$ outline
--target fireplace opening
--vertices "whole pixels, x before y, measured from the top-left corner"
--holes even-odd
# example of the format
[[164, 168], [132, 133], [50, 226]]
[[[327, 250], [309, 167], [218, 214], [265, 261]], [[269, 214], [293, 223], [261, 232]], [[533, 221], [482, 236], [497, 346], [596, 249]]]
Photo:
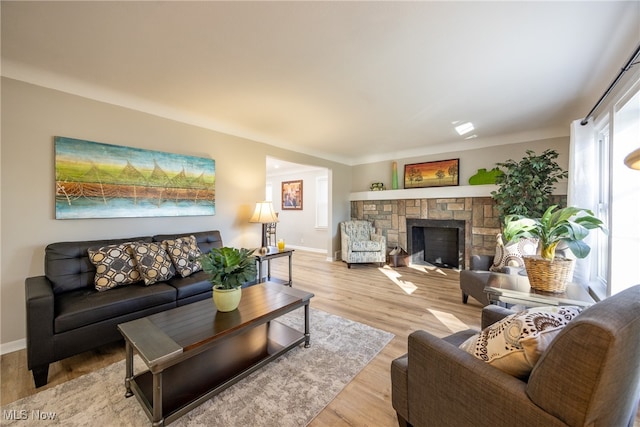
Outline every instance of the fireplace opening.
[[429, 265], [447, 268], [464, 269], [464, 248], [465, 222], [458, 220], [441, 220], [407, 219], [407, 238], [411, 263], [418, 265]]

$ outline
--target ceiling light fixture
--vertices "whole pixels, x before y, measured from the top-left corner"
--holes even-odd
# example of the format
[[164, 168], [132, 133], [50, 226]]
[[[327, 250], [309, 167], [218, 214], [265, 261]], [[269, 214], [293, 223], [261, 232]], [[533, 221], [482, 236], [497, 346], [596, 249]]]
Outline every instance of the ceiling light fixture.
[[463, 135], [468, 133], [475, 129], [471, 122], [467, 122], [455, 127], [455, 129], [459, 135]]
[[632, 169], [640, 170], [640, 148], [638, 148], [632, 152], [625, 157], [624, 161], [625, 165]]

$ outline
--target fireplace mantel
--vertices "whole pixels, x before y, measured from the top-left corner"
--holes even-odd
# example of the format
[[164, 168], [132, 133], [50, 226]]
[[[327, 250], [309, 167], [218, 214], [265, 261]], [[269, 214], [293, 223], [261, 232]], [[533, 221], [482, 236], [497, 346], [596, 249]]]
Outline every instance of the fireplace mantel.
[[[350, 201], [371, 200], [391, 200], [414, 199], [453, 198], [478, 197], [491, 197], [491, 192], [498, 189], [497, 185], [490, 184], [488, 185], [469, 185], [407, 189], [375, 191], [354, 192], [350, 194]], [[558, 183], [553, 193], [555, 195], [567, 195], [567, 181]]]
[[462, 186], [454, 186], [391, 190], [356, 192], [350, 194], [350, 201], [365, 200], [391, 200], [414, 199], [445, 198], [480, 197], [490, 197], [491, 191], [497, 190], [498, 185], [466, 185]]

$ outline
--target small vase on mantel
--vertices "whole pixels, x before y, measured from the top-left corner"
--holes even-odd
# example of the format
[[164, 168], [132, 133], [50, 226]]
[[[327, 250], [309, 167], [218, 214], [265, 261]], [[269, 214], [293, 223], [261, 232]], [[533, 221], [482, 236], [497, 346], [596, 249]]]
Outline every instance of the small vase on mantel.
[[398, 162], [394, 161], [392, 163], [392, 189], [398, 189], [398, 178], [397, 167], [397, 163]]

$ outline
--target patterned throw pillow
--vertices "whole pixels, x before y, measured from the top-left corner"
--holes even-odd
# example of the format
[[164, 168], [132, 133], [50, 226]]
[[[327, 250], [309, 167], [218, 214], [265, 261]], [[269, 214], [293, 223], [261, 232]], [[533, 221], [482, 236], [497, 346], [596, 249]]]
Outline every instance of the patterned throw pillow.
[[537, 239], [522, 238], [517, 242], [509, 243], [508, 245], [504, 245], [502, 235], [498, 233], [496, 240], [496, 251], [490, 271], [499, 272], [503, 272], [504, 267], [515, 267], [524, 268], [523, 255], [536, 255], [538, 243]]
[[200, 262], [195, 259], [202, 254], [197, 244], [196, 238], [192, 235], [172, 240], [166, 240], [161, 243], [169, 255], [177, 272], [183, 277], [186, 277], [202, 269]]
[[540, 307], [528, 309], [508, 316], [466, 340], [459, 348], [499, 369], [516, 377], [526, 378], [537, 362], [540, 356], [544, 352], [555, 337], [567, 324], [581, 312], [582, 308], [573, 306], [561, 306], [557, 307]]
[[129, 243], [118, 244], [97, 248], [89, 248], [88, 253], [90, 261], [96, 266], [96, 273], [94, 279], [95, 288], [99, 291], [104, 291], [119, 286], [130, 284], [140, 280], [140, 275], [136, 267], [135, 259]]
[[137, 268], [144, 281], [145, 285], [150, 285], [154, 283], [164, 281], [174, 276], [175, 270], [171, 260], [169, 256], [159, 243], [151, 243], [133, 242], [130, 246], [134, 254], [137, 264]]

